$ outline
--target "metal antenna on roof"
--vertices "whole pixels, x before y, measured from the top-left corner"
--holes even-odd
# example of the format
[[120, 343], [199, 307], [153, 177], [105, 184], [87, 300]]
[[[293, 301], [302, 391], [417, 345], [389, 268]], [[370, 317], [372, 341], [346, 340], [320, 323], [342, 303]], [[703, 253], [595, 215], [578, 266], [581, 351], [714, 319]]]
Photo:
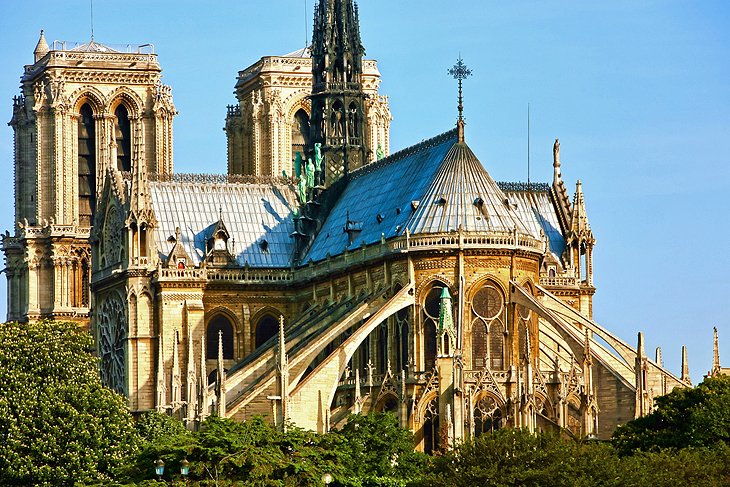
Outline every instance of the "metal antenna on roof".
[[528, 191], [531, 191], [530, 178], [530, 104], [528, 101], [527, 108], [527, 186]]
[[94, 28], [93, 9], [93, 0], [90, 0], [90, 11], [91, 31], [91, 41], [94, 41]]
[[448, 72], [453, 78], [458, 80], [458, 112], [459, 114], [457, 124], [459, 132], [459, 141], [464, 142], [464, 129], [463, 106], [463, 95], [462, 84], [463, 80], [470, 76], [472, 72], [465, 64], [459, 53], [459, 58], [453, 68], [449, 69]]
[[304, 0], [304, 14], [305, 36], [305, 42], [304, 46], [305, 50], [306, 48], [309, 44], [308, 31], [308, 23], [307, 14], [308, 16], [307, 0]]

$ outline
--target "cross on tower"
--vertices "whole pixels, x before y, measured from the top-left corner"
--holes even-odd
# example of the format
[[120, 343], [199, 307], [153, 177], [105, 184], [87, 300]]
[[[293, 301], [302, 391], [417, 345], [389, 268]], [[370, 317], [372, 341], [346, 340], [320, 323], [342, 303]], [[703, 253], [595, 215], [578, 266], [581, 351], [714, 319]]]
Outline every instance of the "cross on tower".
[[460, 55], [456, 63], [452, 68], [448, 70], [448, 73], [456, 79], [458, 80], [459, 93], [458, 100], [459, 121], [463, 121], [463, 107], [462, 84], [463, 80], [470, 76], [472, 72], [466, 65]]

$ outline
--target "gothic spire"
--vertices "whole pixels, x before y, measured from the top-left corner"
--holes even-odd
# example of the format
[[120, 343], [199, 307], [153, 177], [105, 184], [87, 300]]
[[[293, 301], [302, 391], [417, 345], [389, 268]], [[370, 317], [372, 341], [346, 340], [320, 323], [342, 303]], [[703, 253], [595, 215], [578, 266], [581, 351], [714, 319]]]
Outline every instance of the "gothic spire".
[[321, 154], [324, 159], [323, 170], [317, 172], [316, 185], [327, 186], [370, 161], [370, 154], [365, 139], [367, 119], [366, 96], [363, 91], [362, 82], [364, 48], [361, 41], [357, 7], [352, 0], [320, 0], [315, 9], [312, 49], [313, 83], [312, 88], [311, 146], [307, 148], [309, 157], [313, 156], [315, 144], [321, 144]]
[[682, 348], [681, 371], [681, 381], [691, 386], [691, 379], [689, 374], [688, 357], [687, 349], [685, 345], [683, 345]]
[[188, 332], [187, 360], [186, 375], [187, 386], [186, 401], [186, 417], [188, 422], [194, 420], [197, 409], [197, 393], [196, 389], [197, 381], [195, 369], [193, 336], [189, 329]]
[[714, 375], [719, 374], [721, 367], [720, 363], [719, 350], [719, 343], [718, 336], [717, 327], [713, 327], [713, 362], [712, 369], [710, 375]]
[[457, 122], [459, 142], [464, 142], [464, 127], [465, 123], [463, 115], [463, 80], [470, 76], [472, 73], [463, 61], [460, 55], [454, 67], [448, 70], [449, 74], [458, 80], [458, 120]]
[[166, 405], [166, 387], [164, 373], [164, 362], [163, 351], [164, 351], [162, 334], [160, 333], [158, 337], [157, 365], [156, 390], [157, 395], [156, 402], [156, 408], [158, 412], [164, 412]]

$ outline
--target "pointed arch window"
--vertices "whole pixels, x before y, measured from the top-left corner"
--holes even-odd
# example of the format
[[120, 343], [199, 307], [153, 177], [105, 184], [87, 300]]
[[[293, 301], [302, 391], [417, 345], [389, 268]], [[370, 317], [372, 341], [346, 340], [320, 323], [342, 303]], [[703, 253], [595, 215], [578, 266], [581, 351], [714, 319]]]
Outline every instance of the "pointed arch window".
[[397, 363], [398, 370], [403, 370], [408, 366], [409, 360], [409, 311], [407, 307], [398, 311], [395, 316], [396, 324], [396, 328], [398, 336], [398, 347], [397, 351], [398, 365]]
[[96, 153], [95, 124], [92, 107], [86, 102], [81, 108], [79, 115], [78, 138], [77, 142], [78, 148], [78, 187], [79, 209], [79, 224], [89, 226], [93, 223], [93, 216], [95, 211], [96, 199]]
[[492, 432], [500, 428], [502, 424], [502, 413], [495, 399], [490, 396], [482, 396], [476, 403], [474, 409], [474, 437], [478, 436], [484, 433]]
[[234, 359], [234, 332], [232, 323], [228, 318], [222, 315], [218, 315], [209, 321], [206, 333], [206, 358], [214, 360], [218, 358], [218, 354], [219, 332], [222, 333], [223, 355], [224, 359]]
[[435, 362], [437, 350], [437, 334], [440, 306], [440, 296], [445, 286], [441, 283], [435, 283], [426, 296], [422, 308], [422, 316], [424, 335], [423, 334], [424, 344], [424, 360], [425, 370], [430, 370], [435, 366]]
[[439, 449], [439, 429], [438, 406], [438, 397], [436, 397], [427, 404], [425, 409], [423, 421], [423, 431], [424, 453], [431, 454]]
[[278, 320], [273, 315], [264, 315], [258, 322], [255, 329], [255, 343], [256, 349], [264, 344], [271, 338], [277, 335], [279, 328]]
[[[292, 155], [293, 160], [297, 152], [301, 153], [304, 158], [305, 148], [309, 145], [310, 131], [310, 117], [304, 109], [300, 108], [295, 114], [291, 129]], [[294, 175], [292, 170], [291, 174]]]
[[502, 370], [504, 366], [504, 334], [506, 319], [506, 311], [504, 303], [504, 296], [500, 289], [493, 282], [486, 282], [475, 294], [472, 300], [472, 330], [471, 334], [472, 354], [472, 367], [478, 370], [486, 365], [495, 370]]
[[385, 373], [387, 367], [388, 357], [388, 327], [387, 321], [382, 323], [378, 326], [378, 369], [379, 373]]
[[115, 137], [117, 148], [117, 169], [120, 171], [131, 172], [131, 126], [127, 109], [122, 103], [115, 109]]

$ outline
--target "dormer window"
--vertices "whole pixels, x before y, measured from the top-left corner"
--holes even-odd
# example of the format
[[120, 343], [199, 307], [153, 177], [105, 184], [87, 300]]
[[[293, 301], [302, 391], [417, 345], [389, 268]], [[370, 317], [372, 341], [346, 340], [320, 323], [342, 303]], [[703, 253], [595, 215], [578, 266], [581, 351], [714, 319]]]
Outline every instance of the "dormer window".
[[219, 234], [215, 236], [214, 241], [213, 249], [216, 250], [220, 250], [225, 251], [226, 249], [226, 242], [222, 235], [220, 234]]

